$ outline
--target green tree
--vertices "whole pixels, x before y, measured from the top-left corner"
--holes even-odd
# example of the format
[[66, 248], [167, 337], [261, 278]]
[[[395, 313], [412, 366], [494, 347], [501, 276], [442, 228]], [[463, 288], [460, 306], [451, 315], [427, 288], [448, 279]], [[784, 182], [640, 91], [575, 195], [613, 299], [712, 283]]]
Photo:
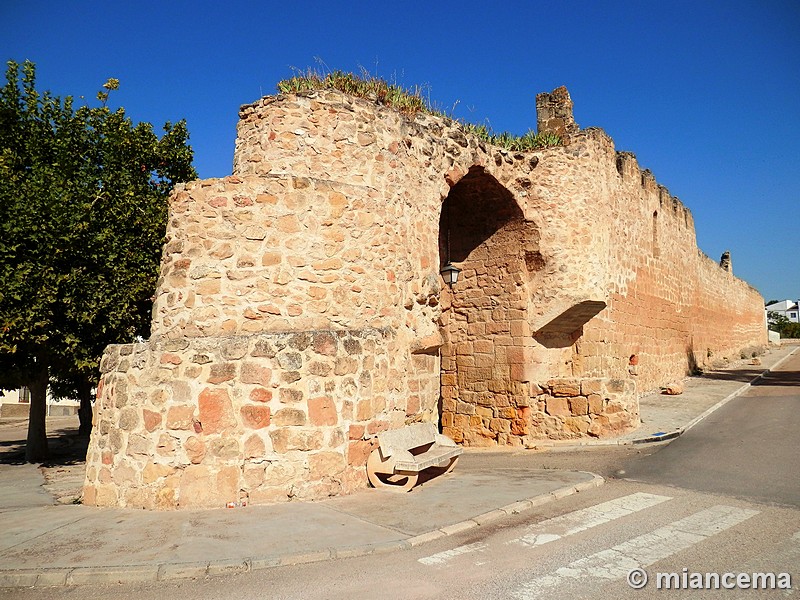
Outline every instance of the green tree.
[[767, 311], [768, 329], [775, 331], [781, 334], [787, 326], [791, 323], [788, 318], [784, 315], [777, 312], [771, 311]]
[[109, 94], [120, 84], [111, 78], [98, 94], [99, 106], [75, 106], [72, 97], [61, 98], [35, 90], [35, 66], [27, 61], [21, 65], [9, 61], [5, 85], [0, 92], [0, 389], [28, 386], [32, 400], [25, 460], [39, 462], [48, 456], [45, 422], [47, 384], [52, 383], [56, 395], [81, 397], [81, 430], [87, 433], [90, 426], [92, 391], [97, 381], [99, 359], [106, 344], [131, 342], [136, 335], [147, 335], [167, 215], [167, 198], [176, 183], [196, 179], [185, 121], [166, 125], [160, 140], [149, 123], [133, 124], [122, 108], [113, 111], [106, 106]]

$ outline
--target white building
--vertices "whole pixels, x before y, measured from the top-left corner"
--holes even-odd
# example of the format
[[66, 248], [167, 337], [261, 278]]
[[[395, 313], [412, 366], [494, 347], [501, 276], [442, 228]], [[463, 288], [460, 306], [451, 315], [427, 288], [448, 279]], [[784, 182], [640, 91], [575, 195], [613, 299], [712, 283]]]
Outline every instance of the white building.
[[[0, 417], [27, 417], [29, 413], [30, 401], [30, 391], [25, 387], [16, 390], [4, 391], [0, 390]], [[48, 391], [47, 398], [47, 416], [66, 416], [76, 414], [80, 403], [75, 400], [55, 400]]]
[[791, 322], [800, 323], [800, 300], [795, 301], [789, 300], [782, 300], [784, 301], [775, 302], [766, 306], [767, 314], [774, 313], [784, 316]]

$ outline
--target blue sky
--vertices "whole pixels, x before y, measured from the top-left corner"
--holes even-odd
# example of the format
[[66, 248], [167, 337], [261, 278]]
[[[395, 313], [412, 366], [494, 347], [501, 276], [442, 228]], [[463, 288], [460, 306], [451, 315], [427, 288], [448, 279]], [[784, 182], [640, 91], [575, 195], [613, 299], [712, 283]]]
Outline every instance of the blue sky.
[[345, 2], [148, 1], [141, 2], [0, 0], [0, 58], [36, 62], [39, 88], [91, 99], [109, 76], [121, 79], [121, 88], [111, 99], [137, 121], [187, 120], [200, 177], [221, 177], [231, 172], [238, 106], [275, 92], [275, 82], [292, 75], [292, 67], [369, 71], [407, 86], [424, 85], [437, 106], [473, 122], [489, 122], [495, 130], [522, 134], [535, 126], [534, 94], [566, 84], [575, 104], [575, 118], [582, 127], [600, 126], [614, 139], [617, 149], [635, 152], [640, 164], [692, 209], [700, 249], [716, 260], [725, 249], [732, 252], [734, 272], [757, 288], [767, 299], [800, 298], [800, 2], [796, 0], [486, 2], [349, 1]]

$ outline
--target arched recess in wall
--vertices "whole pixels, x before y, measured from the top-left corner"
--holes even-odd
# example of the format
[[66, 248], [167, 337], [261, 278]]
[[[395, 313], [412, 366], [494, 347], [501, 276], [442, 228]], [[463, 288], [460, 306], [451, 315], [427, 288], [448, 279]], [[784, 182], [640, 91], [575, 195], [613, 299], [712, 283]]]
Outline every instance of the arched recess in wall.
[[459, 281], [452, 290], [444, 286], [442, 298], [442, 382], [440, 408], [442, 431], [457, 441], [469, 445], [484, 445], [509, 442], [499, 439], [499, 435], [510, 435], [510, 431], [500, 431], [494, 426], [496, 407], [523, 406], [528, 393], [523, 380], [525, 338], [530, 335], [527, 318], [529, 270], [539, 270], [542, 259], [538, 252], [538, 230], [524, 216], [512, 193], [481, 167], [473, 167], [450, 191], [442, 206], [439, 241], [441, 266], [450, 261], [461, 269]]

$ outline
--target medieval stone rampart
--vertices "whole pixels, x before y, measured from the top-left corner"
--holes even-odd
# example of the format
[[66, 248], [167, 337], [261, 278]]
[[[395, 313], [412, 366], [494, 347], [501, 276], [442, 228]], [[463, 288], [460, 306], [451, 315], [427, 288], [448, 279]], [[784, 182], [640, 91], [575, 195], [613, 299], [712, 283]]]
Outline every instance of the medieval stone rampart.
[[[615, 152], [612, 140], [598, 129], [579, 130], [572, 117], [570, 96], [562, 89], [539, 97], [540, 129], [563, 133], [565, 145], [529, 152], [509, 152], [466, 134], [458, 123], [428, 115], [408, 118], [391, 109], [333, 91], [266, 98], [241, 109], [232, 176], [180, 185], [173, 194], [150, 341], [109, 348], [103, 360], [84, 497], [87, 504], [161, 508], [219, 506], [231, 501], [266, 502], [346, 493], [366, 485], [365, 463], [377, 432], [419, 420], [439, 422], [444, 432], [465, 445], [534, 445], [538, 439], [613, 435], [638, 425], [637, 395], [684, 376], [688, 371], [766, 344], [762, 301], [758, 293], [697, 251], [691, 213], [628, 154]], [[438, 273], [449, 260], [461, 268], [461, 279], [451, 291]]]

